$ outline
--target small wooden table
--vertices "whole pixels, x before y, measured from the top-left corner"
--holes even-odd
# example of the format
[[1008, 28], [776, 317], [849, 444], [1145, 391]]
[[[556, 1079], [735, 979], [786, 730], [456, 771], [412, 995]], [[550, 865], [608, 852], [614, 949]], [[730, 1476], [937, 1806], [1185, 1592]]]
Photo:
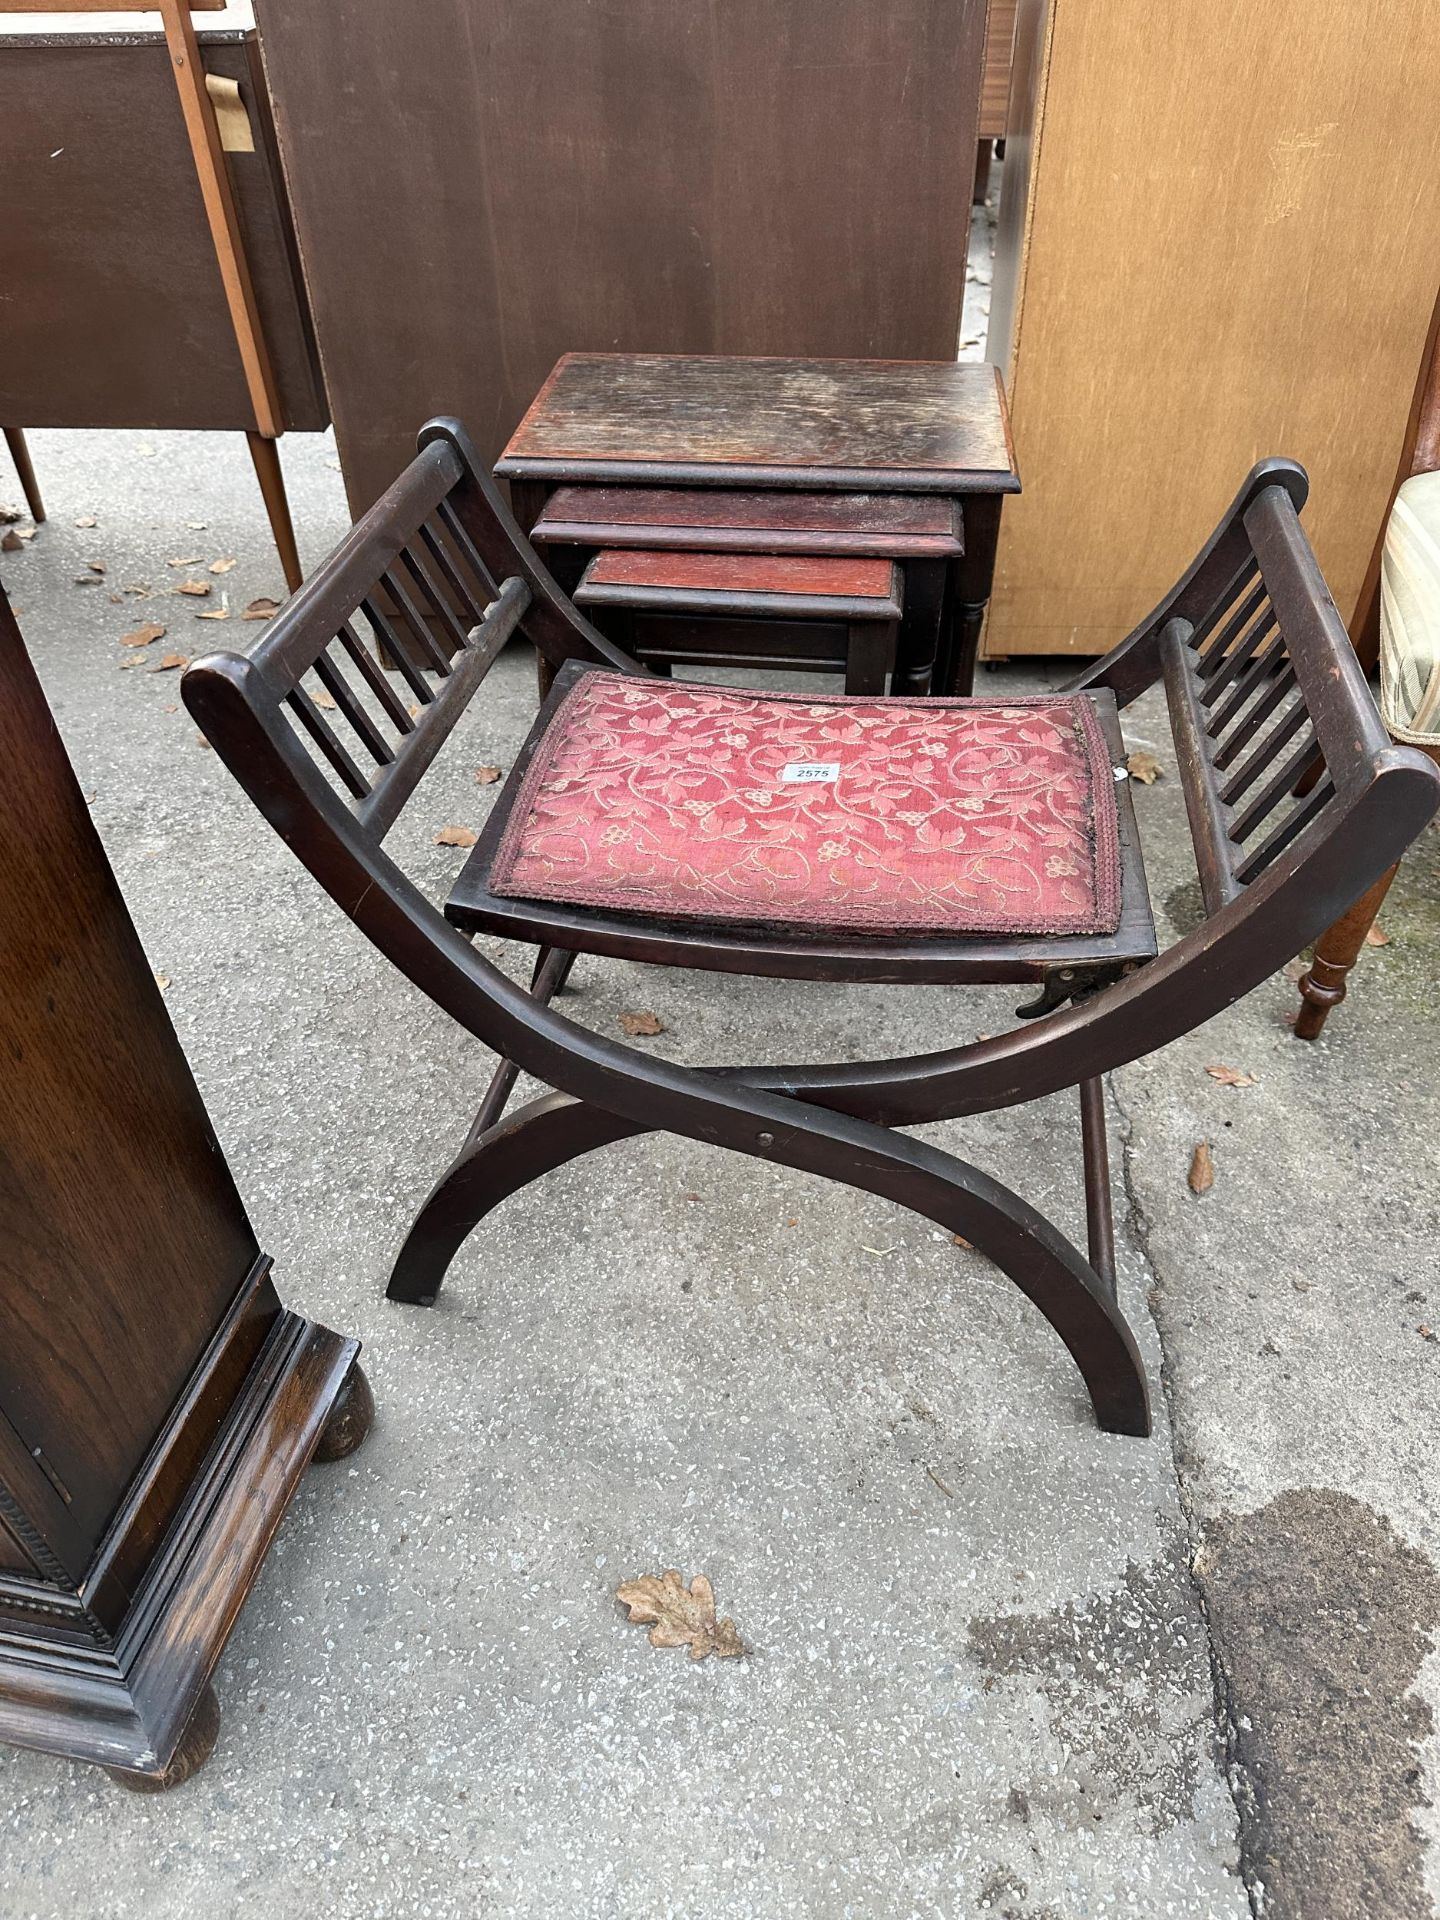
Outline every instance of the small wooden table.
[[517, 519], [529, 531], [553, 489], [573, 481], [617, 485], [769, 488], [941, 495], [960, 503], [965, 553], [952, 566], [933, 686], [942, 695], [970, 681], [992, 582], [1002, 500], [1020, 489], [1000, 374], [990, 365], [972, 363], [626, 354], [567, 354], [558, 361], [497, 462], [496, 474], [509, 482]]

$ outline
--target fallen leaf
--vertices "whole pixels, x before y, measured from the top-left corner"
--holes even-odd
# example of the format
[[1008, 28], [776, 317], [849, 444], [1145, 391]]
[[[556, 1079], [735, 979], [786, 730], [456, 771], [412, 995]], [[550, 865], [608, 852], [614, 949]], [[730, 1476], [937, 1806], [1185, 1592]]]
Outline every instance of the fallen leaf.
[[691, 1660], [700, 1660], [712, 1652], [722, 1658], [742, 1655], [746, 1650], [731, 1617], [717, 1621], [712, 1584], [704, 1574], [696, 1574], [688, 1590], [679, 1571], [670, 1568], [661, 1576], [650, 1574], [618, 1585], [615, 1598], [628, 1609], [631, 1624], [652, 1624], [648, 1643], [657, 1648], [688, 1646]]
[[1163, 769], [1156, 755], [1146, 750], [1138, 750], [1128, 755], [1125, 763], [1127, 771], [1132, 778], [1146, 785], [1154, 784], [1163, 774]]
[[1390, 943], [1391, 936], [1387, 933], [1376, 923], [1371, 926], [1365, 937], [1365, 945], [1375, 947], [1383, 947]]
[[87, 573], [74, 578], [74, 584], [89, 587], [94, 587], [102, 584], [100, 577], [94, 573]]
[[197, 733], [195, 737], [197, 743], [202, 749], [210, 749], [210, 743], [206, 737], [201, 733]]
[[0, 551], [9, 552], [16, 552], [22, 550], [24, 544], [18, 533], [11, 526], [0, 538]]
[[336, 710], [337, 703], [333, 696], [327, 691], [322, 689], [313, 695], [314, 704], [318, 707], [328, 711]]
[[241, 617], [245, 620], [269, 620], [279, 611], [279, 603], [272, 599], [261, 597], [253, 601], [246, 606]]
[[106, 571], [106, 563], [93, 560], [86, 562], [89, 571], [99, 576], [103, 576]]
[[1214, 1183], [1214, 1166], [1209, 1142], [1201, 1142], [1196, 1145], [1193, 1153], [1188, 1176], [1190, 1190], [1197, 1195], [1202, 1195], [1210, 1191]]
[[1419, 1323], [1416, 1329], [1417, 1333], [1424, 1339], [1433, 1343], [1440, 1339], [1429, 1325], [1425, 1323]]
[[207, 530], [207, 523], [199, 522], [187, 522], [187, 529], [193, 531], [200, 531]]
[[620, 1013], [619, 1022], [626, 1037], [652, 1037], [666, 1031], [665, 1025], [654, 1012], [647, 1011], [629, 1011]]
[[121, 636], [120, 644], [129, 647], [144, 647], [165, 636], [167, 630], [165, 626], [157, 623], [150, 623]]
[[452, 825], [441, 829], [434, 835], [434, 844], [443, 846], [467, 848], [475, 845], [478, 837], [475, 832], [462, 826]]
[[119, 605], [123, 604], [124, 598], [123, 593], [112, 592], [108, 595], [108, 599], [111, 604]]
[[957, 1233], [951, 1235], [952, 1243], [962, 1248], [969, 1250], [973, 1250], [973, 1244], [967, 1238]]
[[201, 559], [200, 554], [190, 556], [184, 556], [168, 559], [166, 565], [172, 568], [179, 568], [199, 564]]
[[178, 706], [172, 703], [165, 706], [162, 711], [168, 714], [178, 711]]
[[84, 529], [93, 528], [98, 524], [97, 519], [93, 516], [83, 516], [72, 522], [76, 528]]
[[952, 1488], [927, 1464], [925, 1470], [928, 1476], [937, 1487], [945, 1496], [953, 1501], [956, 1497]]
[[21, 527], [14, 530], [19, 542], [26, 543], [33, 541], [36, 535], [37, 529], [33, 527], [27, 528]]
[[200, 620], [215, 621], [227, 620], [230, 616], [229, 608], [223, 607], [197, 611], [193, 617]]
[[22, 515], [20, 510], [0, 502], [0, 525], [7, 525], [19, 521]]
[[167, 990], [171, 983], [171, 977], [165, 974], [157, 971], [154, 974], [155, 981], [162, 993]]
[[152, 673], [170, 671], [188, 666], [190, 657], [177, 652], [167, 653], [156, 665], [147, 669]]
[[1205, 1068], [1206, 1073], [1223, 1085], [1234, 1088], [1244, 1088], [1258, 1084], [1258, 1076], [1243, 1072], [1233, 1067], [1222, 1064], [1212, 1064]]
[[501, 779], [503, 770], [499, 767], [491, 765], [478, 766], [475, 772], [475, 780], [477, 784], [484, 785], [493, 784]]
[[197, 579], [182, 582], [172, 590], [177, 594], [198, 597], [207, 597], [211, 591], [211, 583]]
[[219, 558], [209, 564], [208, 570], [211, 574], [218, 575], [226, 574], [236, 566], [237, 562], [236, 558]]

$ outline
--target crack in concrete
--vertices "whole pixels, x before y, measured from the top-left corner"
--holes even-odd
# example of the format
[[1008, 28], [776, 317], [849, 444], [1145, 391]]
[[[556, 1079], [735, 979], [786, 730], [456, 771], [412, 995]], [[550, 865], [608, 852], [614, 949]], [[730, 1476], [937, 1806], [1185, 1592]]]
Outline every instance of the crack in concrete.
[[1132, 1160], [1133, 1122], [1119, 1091], [1118, 1075], [1106, 1075], [1106, 1091], [1119, 1120], [1120, 1150], [1118, 1158], [1127, 1227], [1138, 1250], [1147, 1276], [1146, 1304], [1161, 1353], [1160, 1390], [1166, 1407], [1176, 1491], [1189, 1542], [1187, 1572], [1205, 1630], [1214, 1705], [1214, 1735], [1222, 1773], [1236, 1814], [1239, 1861], [1237, 1869], [1254, 1920], [1264, 1920], [1265, 1888], [1245, 1867], [1253, 1856], [1259, 1831], [1256, 1786], [1240, 1759], [1240, 1714], [1230, 1674], [1220, 1651], [1208, 1595], [1195, 1569], [1203, 1541], [1203, 1527], [1197, 1515], [1184, 1472], [1180, 1447], [1181, 1418], [1171, 1356], [1153, 1296], [1161, 1281], [1152, 1246], [1152, 1229], [1134, 1179]]

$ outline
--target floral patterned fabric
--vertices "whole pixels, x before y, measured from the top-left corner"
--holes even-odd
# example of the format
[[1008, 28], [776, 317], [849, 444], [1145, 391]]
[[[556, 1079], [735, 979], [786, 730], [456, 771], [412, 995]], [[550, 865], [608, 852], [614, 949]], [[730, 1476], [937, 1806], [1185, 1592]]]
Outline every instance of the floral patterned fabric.
[[747, 692], [588, 670], [564, 697], [525, 775], [489, 877], [493, 892], [667, 917], [701, 917], [823, 929], [950, 934], [1103, 933], [1119, 924], [1119, 874], [1113, 770], [1094, 706], [1084, 695], [982, 700], [832, 698]]

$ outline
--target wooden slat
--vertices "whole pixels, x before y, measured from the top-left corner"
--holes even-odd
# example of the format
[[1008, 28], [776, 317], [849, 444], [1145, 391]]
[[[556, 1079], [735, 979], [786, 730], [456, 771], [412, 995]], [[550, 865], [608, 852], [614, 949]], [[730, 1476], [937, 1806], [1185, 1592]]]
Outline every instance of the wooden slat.
[[1239, 843], [1248, 840], [1255, 830], [1286, 797], [1293, 794], [1297, 786], [1320, 759], [1319, 748], [1312, 737], [1301, 741], [1281, 763], [1270, 779], [1233, 823], [1232, 834]]
[[599, 547], [634, 546], [712, 551], [847, 553], [902, 558], [956, 558], [964, 552], [958, 503], [933, 496], [862, 493], [819, 494], [806, 491], [562, 486], [552, 494], [531, 533], [534, 544], [578, 544]]
[[412, 538], [403, 551], [402, 558], [409, 573], [423, 589], [436, 619], [450, 639], [452, 649], [457, 651], [466, 644], [469, 630], [475, 623], [474, 616], [461, 622], [451, 604], [451, 589], [434, 559], [417, 538]]
[[529, 601], [529, 587], [518, 577], [507, 581], [464, 652], [456, 656], [455, 668], [400, 756], [380, 774], [356, 811], [361, 824], [378, 838], [384, 837], [442, 745], [479, 684], [514, 631]]
[[1241, 713], [1256, 691], [1270, 678], [1288, 665], [1288, 654], [1282, 636], [1277, 635], [1252, 656], [1242, 672], [1237, 674], [1224, 699], [1218, 701], [1209, 717], [1208, 730], [1217, 743]]
[[1335, 785], [1327, 776], [1286, 816], [1266, 840], [1247, 857], [1239, 869], [1237, 877], [1242, 884], [1247, 884], [1257, 877], [1323, 810], [1335, 796]]
[[413, 652], [413, 643], [407, 629], [403, 634], [368, 592], [360, 602], [360, 608], [385, 651], [419, 702], [426, 706], [433, 701], [435, 694]]
[[[1244, 748], [1260, 731], [1285, 698], [1298, 687], [1296, 677], [1287, 657], [1286, 665], [1276, 672], [1270, 685], [1253, 704], [1236, 726], [1221, 740], [1216, 731], [1217, 745], [1214, 757], [1216, 767], [1224, 771], [1231, 766]], [[1303, 701], [1297, 701], [1297, 705], [1303, 708]]]
[[1213, 672], [1203, 681], [1200, 692], [1201, 704], [1209, 708], [1215, 703], [1248, 664], [1257, 649], [1273, 631], [1276, 623], [1273, 606], [1266, 605], [1247, 629], [1227, 650]]
[[[1232, 609], [1223, 624], [1205, 636], [1201, 657], [1200, 673], [1202, 681], [1209, 679], [1223, 662], [1235, 640], [1265, 603], [1266, 591], [1263, 581], [1258, 581]], [[1224, 601], [1217, 604], [1215, 619], [1219, 620], [1233, 599], [1233, 595], [1227, 595]], [[1246, 577], [1253, 579], [1256, 571], [1252, 557], [1243, 572]], [[1197, 629], [1197, 643], [1201, 630]]]
[[412, 731], [414, 724], [403, 702], [398, 699], [393, 687], [348, 621], [339, 630], [336, 637], [390, 719], [401, 735]]
[[1177, 770], [1185, 797], [1206, 913], [1215, 913], [1236, 896], [1239, 890], [1232, 865], [1235, 849], [1228, 816], [1216, 790], [1198, 688], [1195, 653], [1189, 643], [1190, 629], [1187, 622], [1172, 620], [1160, 635], [1159, 647], [1176, 754]]
[[393, 750], [356, 694], [353, 688], [326, 653], [317, 655], [313, 670], [320, 682], [372, 758], [380, 765], [388, 765], [394, 758]]
[[451, 671], [449, 656], [435, 638], [428, 621], [415, 599], [410, 586], [393, 563], [381, 576], [380, 584], [387, 596], [393, 600], [402, 618], [412, 634], [421, 653], [435, 670], [443, 676]]
[[1232, 807], [1265, 769], [1303, 726], [1309, 724], [1308, 710], [1302, 701], [1297, 700], [1291, 709], [1241, 766], [1236, 770], [1221, 791], [1222, 802]]
[[343, 783], [357, 799], [363, 799], [371, 792], [371, 784], [304, 689], [297, 686], [287, 695], [286, 704], [308, 733]]

